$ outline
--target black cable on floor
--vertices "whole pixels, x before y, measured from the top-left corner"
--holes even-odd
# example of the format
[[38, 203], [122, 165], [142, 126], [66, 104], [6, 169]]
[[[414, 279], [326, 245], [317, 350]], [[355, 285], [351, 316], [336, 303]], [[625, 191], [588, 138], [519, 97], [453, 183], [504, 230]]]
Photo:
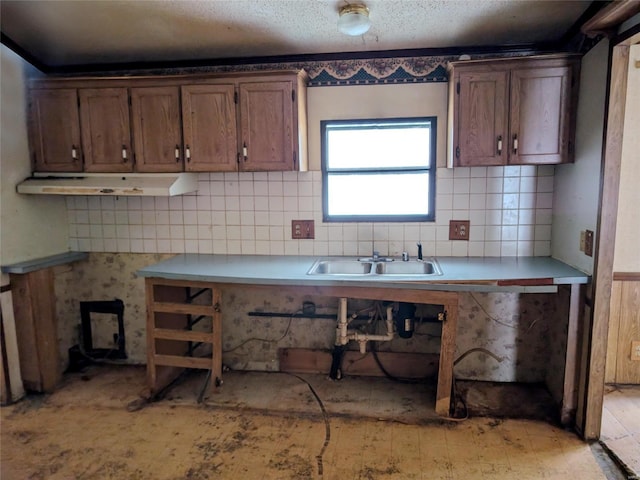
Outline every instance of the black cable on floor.
[[316, 457], [318, 469], [318, 473], [321, 478], [323, 477], [323, 456], [329, 444], [330, 440], [330, 426], [329, 415], [321, 399], [309, 381], [297, 375], [287, 372], [283, 372], [298, 379], [306, 384], [314, 396], [316, 400], [319, 405], [322, 412], [325, 425], [325, 440], [320, 452]]

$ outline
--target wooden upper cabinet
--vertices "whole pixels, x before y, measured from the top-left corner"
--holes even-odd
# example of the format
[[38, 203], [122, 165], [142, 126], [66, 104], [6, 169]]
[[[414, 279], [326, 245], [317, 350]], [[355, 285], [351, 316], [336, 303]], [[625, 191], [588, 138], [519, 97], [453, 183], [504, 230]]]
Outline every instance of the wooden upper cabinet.
[[137, 77], [33, 79], [30, 83], [30, 141], [36, 171], [110, 173], [141, 172], [201, 172], [307, 170], [306, 90], [307, 76], [304, 71], [275, 71], [271, 72]]
[[449, 111], [451, 128], [450, 155], [451, 163], [455, 166], [554, 164], [573, 161], [573, 139], [575, 128], [579, 58], [565, 54], [514, 59], [486, 60], [454, 62], [450, 65]]
[[207, 171], [211, 172], [232, 171], [237, 170], [237, 135], [236, 118], [234, 98], [235, 88], [233, 84], [204, 84], [182, 86], [182, 112], [184, 139], [185, 171]]
[[133, 168], [133, 161], [131, 147], [128, 95], [127, 88], [81, 88], [78, 92], [80, 100], [80, 118], [82, 126], [82, 140], [86, 172], [131, 172]]
[[35, 171], [45, 172], [78, 172], [83, 170], [82, 158], [80, 128], [77, 93], [76, 89], [34, 89], [30, 91], [29, 112], [29, 132]]
[[295, 116], [294, 104], [295, 100], [294, 83], [290, 81], [270, 81], [268, 82], [241, 82], [239, 86], [241, 134], [239, 140], [240, 156], [239, 169], [245, 171], [258, 171], [291, 170], [297, 169], [297, 153], [294, 140], [297, 139], [297, 130], [294, 132]]
[[563, 163], [570, 159], [570, 134], [571, 86], [572, 80], [571, 67], [557, 67], [553, 68], [519, 69], [511, 71], [511, 131], [509, 164], [542, 164]]
[[139, 87], [130, 89], [131, 107], [131, 117], [135, 156], [135, 171], [140, 172], [179, 172], [183, 170], [182, 136], [180, 102], [180, 88], [175, 85], [165, 87]]
[[459, 166], [505, 164], [507, 159], [508, 111], [508, 85], [509, 81], [508, 72], [504, 71], [495, 72], [461, 73], [459, 79], [460, 91], [457, 97], [460, 105], [465, 107], [459, 108], [458, 141], [458, 162]]

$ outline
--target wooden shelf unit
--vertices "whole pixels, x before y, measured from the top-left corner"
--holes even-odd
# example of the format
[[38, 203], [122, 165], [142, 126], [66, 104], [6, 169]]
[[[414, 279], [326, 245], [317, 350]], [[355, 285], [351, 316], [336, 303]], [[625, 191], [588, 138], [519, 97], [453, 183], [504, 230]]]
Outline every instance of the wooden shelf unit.
[[[222, 318], [220, 308], [220, 290], [209, 284], [196, 284], [189, 282], [147, 278], [146, 283], [147, 331], [147, 373], [149, 397], [153, 397], [174, 380], [183, 368], [211, 370], [210, 392], [215, 392], [222, 383]], [[193, 329], [206, 318], [210, 318], [211, 326], [207, 331]], [[210, 351], [201, 347], [211, 345]]]

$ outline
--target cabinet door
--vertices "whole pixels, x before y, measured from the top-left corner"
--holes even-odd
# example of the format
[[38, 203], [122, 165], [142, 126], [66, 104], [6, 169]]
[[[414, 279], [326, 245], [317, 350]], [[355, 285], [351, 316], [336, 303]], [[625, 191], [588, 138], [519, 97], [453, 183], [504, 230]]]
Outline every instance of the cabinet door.
[[296, 168], [297, 154], [293, 141], [297, 139], [297, 134], [294, 130], [294, 106], [295, 100], [293, 90], [294, 86], [291, 81], [276, 81], [272, 82], [239, 83], [241, 132], [240, 145], [242, 154], [240, 160], [240, 170], [249, 171], [275, 171], [292, 170]]
[[459, 88], [457, 110], [457, 123], [454, 127], [457, 138], [454, 142], [456, 165], [463, 166], [505, 165], [507, 157], [507, 144], [508, 126], [507, 119], [509, 71], [488, 71], [475, 73], [463, 72], [459, 74]]
[[182, 139], [180, 105], [180, 91], [178, 86], [163, 87], [132, 88], [130, 93], [131, 97], [131, 108], [135, 158], [135, 170], [139, 172], [179, 172], [183, 170], [182, 151]]
[[233, 84], [211, 84], [182, 86], [182, 108], [184, 141], [185, 171], [205, 171], [216, 172], [237, 170], [237, 132], [234, 97], [235, 89]]
[[82, 171], [80, 124], [78, 109], [77, 91], [73, 89], [35, 89], [30, 91], [29, 114], [29, 129], [35, 170], [43, 172], [75, 172]]
[[571, 67], [550, 67], [512, 70], [511, 79], [511, 131], [509, 164], [542, 164], [561, 163], [569, 160], [570, 119], [571, 99]]
[[133, 168], [132, 154], [131, 150], [128, 93], [126, 88], [95, 88], [95, 89], [79, 89], [80, 109], [85, 165], [85, 172], [131, 172]]

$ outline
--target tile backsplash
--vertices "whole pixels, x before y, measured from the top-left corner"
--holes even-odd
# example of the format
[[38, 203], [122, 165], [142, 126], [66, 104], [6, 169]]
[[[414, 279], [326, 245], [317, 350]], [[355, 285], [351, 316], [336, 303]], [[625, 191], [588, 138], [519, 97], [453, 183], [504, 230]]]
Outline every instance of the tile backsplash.
[[[505, 167], [439, 168], [437, 172], [436, 222], [419, 223], [322, 223], [321, 172], [280, 172], [200, 173], [198, 192], [174, 197], [67, 197], [70, 249], [79, 251], [133, 253], [174, 253], [304, 255], [367, 255], [374, 249], [385, 255], [398, 255], [403, 251], [416, 255], [416, 242], [421, 241], [425, 255], [452, 256], [550, 256], [554, 166], [509, 166]], [[291, 223], [292, 219], [315, 220], [315, 240], [291, 240]], [[470, 241], [448, 241], [449, 221], [453, 220], [470, 220]]]

